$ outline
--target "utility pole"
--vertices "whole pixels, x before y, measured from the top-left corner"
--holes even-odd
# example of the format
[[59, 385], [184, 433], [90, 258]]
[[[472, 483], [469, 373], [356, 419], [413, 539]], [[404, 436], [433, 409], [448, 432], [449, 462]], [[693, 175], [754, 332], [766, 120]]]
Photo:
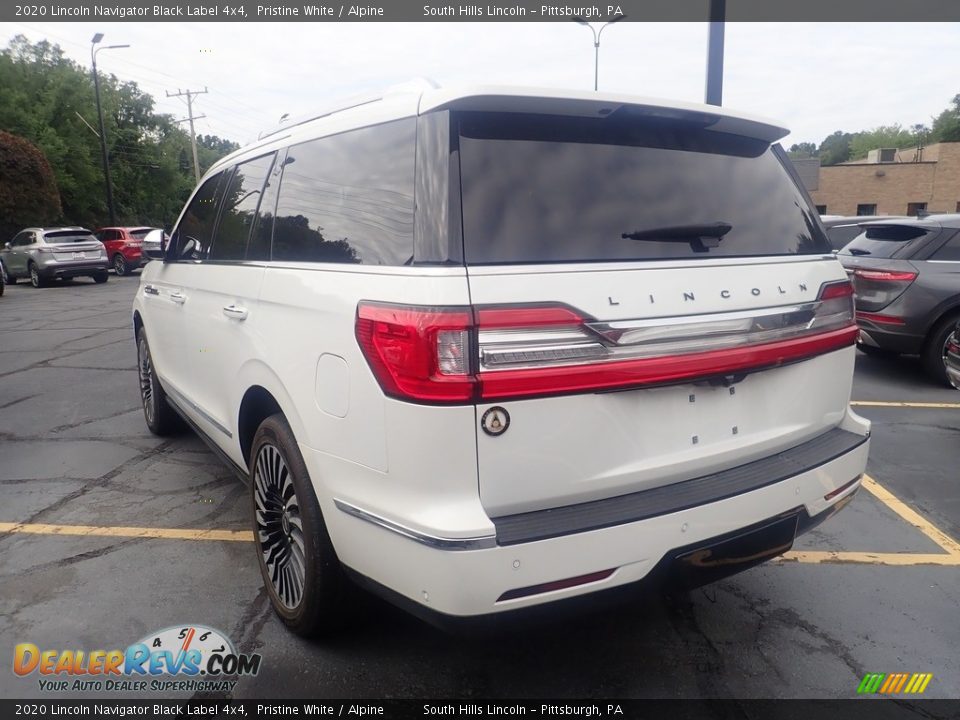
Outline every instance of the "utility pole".
[[106, 188], [108, 210], [111, 227], [116, 225], [116, 217], [109, 163], [109, 158], [106, 143], [106, 134], [100, 98], [100, 91], [96, 60], [97, 53], [103, 50], [129, 48], [128, 44], [105, 46], [97, 47], [104, 37], [104, 33], [96, 33], [93, 37], [91, 43], [91, 50], [92, 68], [98, 117], [100, 129], [99, 135]]
[[189, 121], [193, 160], [196, 181], [199, 185], [200, 177], [200, 172], [199, 170], [194, 120], [205, 118], [205, 115], [193, 116], [192, 104], [193, 96], [208, 93], [206, 86], [203, 91], [179, 91], [175, 94], [168, 92], [166, 93], [167, 97], [186, 97], [186, 101], [188, 110], [188, 117], [175, 122], [180, 122]]
[[725, 21], [726, 11], [726, 0], [711, 0], [709, 14], [709, 32], [705, 98], [705, 103], [718, 106], [722, 105]]

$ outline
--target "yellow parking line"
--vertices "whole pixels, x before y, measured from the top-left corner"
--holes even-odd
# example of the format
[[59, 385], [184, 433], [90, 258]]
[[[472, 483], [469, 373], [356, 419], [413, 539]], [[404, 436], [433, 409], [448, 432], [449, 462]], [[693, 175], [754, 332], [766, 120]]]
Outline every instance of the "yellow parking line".
[[912, 525], [952, 556], [960, 560], [960, 544], [906, 504], [868, 475], [863, 475], [862, 486], [908, 523]]
[[863, 564], [893, 566], [933, 565], [940, 566], [960, 566], [960, 556], [951, 554], [891, 553], [816, 551], [791, 551], [775, 559], [775, 562], [786, 563], [793, 562], [807, 564]]
[[183, 540], [201, 540], [247, 542], [253, 542], [253, 532], [245, 531], [135, 527], [120, 527], [48, 524], [8, 523], [0, 522], [0, 533], [14, 533], [48, 535], [137, 538], [153, 538]]
[[960, 409], [960, 403], [944, 403], [922, 402], [896, 402], [874, 401], [851, 401], [850, 406], [869, 407], [896, 407], [917, 408], [940, 409]]

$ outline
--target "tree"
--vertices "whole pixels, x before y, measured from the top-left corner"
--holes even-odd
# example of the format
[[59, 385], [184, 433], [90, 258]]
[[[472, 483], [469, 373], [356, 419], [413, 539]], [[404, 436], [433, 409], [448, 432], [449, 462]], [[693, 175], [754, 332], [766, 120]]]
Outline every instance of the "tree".
[[[55, 176], [64, 222], [91, 227], [102, 226], [108, 221], [101, 159], [93, 81], [89, 70], [66, 58], [59, 47], [44, 40], [33, 45], [23, 36], [15, 36], [0, 54], [0, 128], [33, 142], [47, 158]], [[156, 113], [153, 98], [139, 89], [138, 84], [101, 75], [101, 97], [118, 221], [125, 224], [171, 225], [194, 186], [192, 166], [181, 161], [190, 154], [190, 137], [174, 124], [172, 116]], [[237, 146], [228, 140], [216, 138], [203, 151], [201, 167], [207, 167]]]
[[852, 136], [850, 144], [850, 159], [858, 160], [866, 158], [870, 150], [881, 148], [906, 148], [915, 147], [918, 143], [918, 138], [915, 133], [902, 127], [898, 124], [887, 126], [880, 126], [870, 130], [857, 133]]
[[946, 109], [933, 119], [931, 131], [931, 137], [930, 142], [960, 142], [960, 94], [954, 96], [951, 102], [951, 106]]
[[818, 154], [821, 159], [821, 164], [825, 166], [833, 165], [845, 162], [850, 158], [851, 151], [850, 147], [852, 135], [839, 130], [833, 133], [823, 140], [818, 149]]
[[788, 154], [792, 159], [799, 159], [812, 158], [818, 156], [818, 148], [814, 143], [808, 142], [803, 142], [792, 145], [789, 149]]
[[48, 161], [39, 148], [25, 139], [0, 130], [0, 243], [9, 241], [14, 234], [25, 227], [49, 225], [59, 220], [61, 213], [60, 198], [53, 172]]

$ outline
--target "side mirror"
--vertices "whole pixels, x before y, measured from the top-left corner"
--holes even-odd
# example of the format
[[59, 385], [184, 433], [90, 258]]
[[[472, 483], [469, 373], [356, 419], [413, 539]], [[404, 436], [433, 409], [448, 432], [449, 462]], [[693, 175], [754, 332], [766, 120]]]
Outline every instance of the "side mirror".
[[159, 260], [164, 259], [165, 252], [164, 243], [164, 232], [160, 229], [155, 229], [146, 234], [143, 240], [142, 250], [149, 258]]
[[11, 247], [11, 241], [10, 243], [9, 241], [4, 244], [4, 248], [9, 250]]

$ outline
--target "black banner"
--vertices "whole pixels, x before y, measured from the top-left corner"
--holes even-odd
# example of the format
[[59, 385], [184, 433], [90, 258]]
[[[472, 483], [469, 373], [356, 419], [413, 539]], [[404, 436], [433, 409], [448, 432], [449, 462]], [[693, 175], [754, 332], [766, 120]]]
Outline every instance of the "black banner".
[[[568, 21], [578, 18], [600, 22], [624, 15], [627, 22], [704, 21], [710, 18], [711, 0], [621, 0], [567, 3], [496, 0], [492, 2], [446, 2], [415, 0], [383, 0], [376, 2], [348, 4], [326, 0], [261, 0], [255, 3], [244, 0], [105, 0], [91, 3], [87, 0], [57, 0], [31, 3], [4, 3], [0, 9], [0, 21], [59, 21], [98, 22], [111, 21], [239, 22], [308, 21], [312, 22], [455, 21], [525, 22]], [[766, 0], [725, 0], [726, 21], [827, 21], [872, 22], [960, 21], [960, 2], [955, 0]]]
[[94, 718], [167, 717], [194, 718], [251, 718], [316, 717], [405, 719], [410, 718], [587, 718], [681, 720], [707, 718], [718, 720], [737, 718], [763, 720], [896, 720], [903, 718], [934, 720], [956, 719], [960, 713], [960, 700], [925, 700], [861, 699], [837, 701], [801, 700], [548, 700], [343, 700], [290, 701], [258, 700], [91, 700], [77, 701], [47, 698], [40, 700], [0, 700], [0, 718], [51, 718], [83, 717]]

